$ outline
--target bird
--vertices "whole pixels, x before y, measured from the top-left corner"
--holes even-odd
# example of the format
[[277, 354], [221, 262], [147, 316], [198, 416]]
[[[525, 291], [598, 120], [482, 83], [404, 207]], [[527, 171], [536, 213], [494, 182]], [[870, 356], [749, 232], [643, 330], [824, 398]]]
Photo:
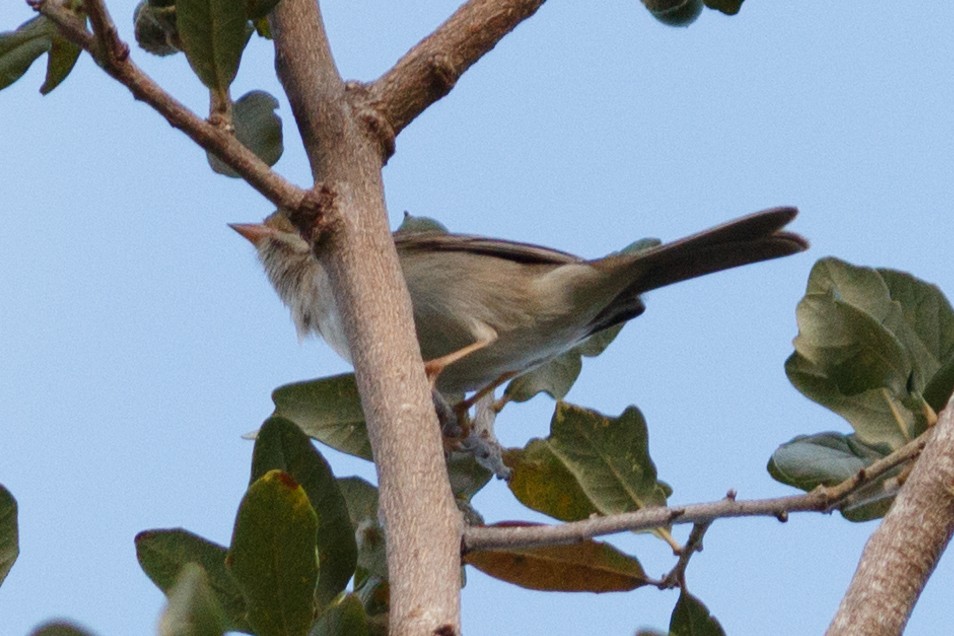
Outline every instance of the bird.
[[[795, 207], [777, 207], [747, 215], [678, 240], [639, 250], [618, 252], [596, 259], [586, 259], [558, 250], [527, 243], [431, 230], [396, 232], [393, 238], [412, 303], [417, 338], [432, 386], [445, 395], [484, 394], [506, 381], [543, 364], [569, 350], [596, 333], [639, 316], [645, 308], [640, 295], [671, 284], [739, 266], [795, 254], [809, 248], [806, 238], [783, 229], [798, 215]], [[315, 333], [348, 362], [352, 361], [342, 318], [336, 306], [328, 274], [308, 242], [297, 231], [286, 212], [279, 210], [260, 223], [229, 225], [254, 245], [267, 277], [290, 312], [300, 338]]]

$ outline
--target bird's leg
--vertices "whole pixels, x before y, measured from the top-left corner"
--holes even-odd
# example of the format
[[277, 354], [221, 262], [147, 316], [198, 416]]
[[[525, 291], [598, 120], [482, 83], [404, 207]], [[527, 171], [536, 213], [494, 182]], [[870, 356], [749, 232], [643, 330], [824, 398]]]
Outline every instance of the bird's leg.
[[445, 355], [425, 362], [425, 371], [431, 387], [435, 407], [445, 440], [445, 446], [449, 450], [450, 446], [457, 443], [468, 436], [470, 429], [470, 419], [468, 413], [469, 405], [460, 410], [457, 406], [452, 407], [436, 388], [436, 383], [441, 372], [448, 366], [494, 342], [497, 338], [496, 332], [490, 332], [469, 345]]
[[469, 398], [461, 401], [454, 408], [456, 410], [461, 408], [466, 411], [488, 394], [492, 395], [495, 390], [500, 386], [516, 376], [519, 372], [511, 371], [503, 374], [486, 386], [478, 391]]
[[481, 349], [493, 343], [497, 338], [496, 333], [482, 338], [462, 348], [440, 357], [425, 362], [425, 371], [432, 389], [435, 387], [439, 374], [448, 366], [472, 353]]
[[439, 374], [448, 366], [475, 352], [488, 346], [497, 340], [497, 333], [489, 329], [484, 335], [474, 342], [448, 354], [425, 362], [425, 371], [431, 386], [439, 418], [442, 423], [442, 429], [446, 438], [453, 438], [451, 431], [459, 434], [458, 439], [465, 439], [470, 435], [471, 421], [469, 415], [469, 409], [488, 395], [492, 395], [497, 388], [519, 374], [517, 371], [510, 371], [502, 374], [493, 381], [476, 392], [470, 398], [462, 400], [452, 407], [452, 414], [447, 401], [436, 391], [436, 385]]
[[503, 461], [503, 449], [494, 432], [494, 423], [497, 412], [494, 407], [494, 394], [492, 390], [475, 402], [475, 412], [472, 429], [467, 437], [463, 438], [460, 443], [461, 450], [470, 453], [478, 464], [489, 470], [500, 479], [509, 480], [512, 474], [511, 469]]
[[470, 408], [479, 402], [488, 395], [493, 396], [495, 389], [510, 379], [517, 375], [517, 372], [507, 372], [499, 377], [488, 385], [478, 391], [468, 399], [464, 399], [453, 406], [453, 417], [448, 419], [452, 419], [460, 433], [460, 439], [467, 439], [471, 434], [471, 419], [469, 415]]
[[432, 389], [432, 398], [440, 427], [443, 439], [445, 453], [449, 454], [455, 450], [466, 436], [464, 429], [465, 424], [469, 429], [469, 421], [462, 420], [455, 410], [443, 395], [437, 389]]

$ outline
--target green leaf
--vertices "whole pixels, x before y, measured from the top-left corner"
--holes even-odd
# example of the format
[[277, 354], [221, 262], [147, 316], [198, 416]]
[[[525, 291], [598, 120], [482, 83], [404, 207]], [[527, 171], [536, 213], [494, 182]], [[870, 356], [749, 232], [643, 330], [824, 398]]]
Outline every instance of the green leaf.
[[271, 28], [267, 18], [258, 18], [252, 22], [256, 34], [266, 39], [271, 40], [272, 38]]
[[295, 423], [308, 435], [339, 451], [369, 460], [373, 458], [358, 391], [353, 372], [331, 377], [285, 385], [275, 390], [272, 395], [275, 408], [273, 415], [287, 418]]
[[637, 408], [629, 407], [616, 419], [587, 409], [561, 402], [556, 407], [552, 421], [550, 436], [544, 440], [531, 440], [523, 450], [508, 450], [504, 461], [514, 470], [510, 488], [521, 502], [531, 508], [564, 521], [583, 519], [594, 513], [613, 514], [632, 511], [647, 507], [665, 505], [668, 494], [666, 485], [657, 480], [655, 467], [648, 453], [648, 432], [644, 418]]
[[423, 216], [414, 216], [405, 210], [403, 220], [400, 226], [395, 231], [396, 234], [431, 232], [435, 232], [444, 234], [448, 233], [447, 227], [438, 221], [432, 218]]
[[505, 395], [515, 402], [525, 402], [541, 392], [549, 394], [553, 399], [560, 400], [564, 398], [576, 380], [582, 368], [582, 356], [595, 357], [602, 353], [621, 331], [623, 324], [619, 324], [596, 333], [575, 347], [551, 360], [517, 377], [508, 384], [505, 390]]
[[29, 636], [93, 636], [92, 633], [72, 623], [61, 621], [52, 621], [41, 625], [34, 629]]
[[188, 563], [182, 569], [174, 586], [169, 590], [167, 606], [160, 618], [158, 631], [161, 636], [221, 636], [225, 631], [224, 615], [210, 587], [208, 576], [201, 566], [195, 563]]
[[357, 546], [347, 504], [329, 465], [304, 433], [292, 421], [279, 417], [272, 417], [265, 422], [259, 432], [253, 452], [251, 479], [253, 483], [273, 469], [284, 470], [301, 485], [317, 515], [318, 521], [316, 540], [319, 566], [319, 576], [315, 596], [319, 608], [323, 607], [343, 590], [354, 573], [357, 559]]
[[49, 50], [52, 45], [52, 38], [55, 28], [45, 16], [38, 16], [19, 26], [15, 31], [0, 33], [0, 90], [9, 86], [22, 77], [35, 60]]
[[[887, 447], [873, 448], [863, 443], [854, 435], [843, 435], [834, 431], [807, 436], [799, 436], [777, 448], [769, 461], [767, 468], [773, 479], [809, 492], [818, 486], [833, 486], [847, 479], [875, 461], [887, 455], [890, 451]], [[881, 493], [881, 484], [898, 473], [900, 468], [886, 474], [857, 493], [841, 511], [844, 517], [852, 521], [865, 521], [883, 516], [890, 503]]]
[[467, 502], [490, 481], [493, 475], [491, 471], [478, 463], [472, 453], [460, 452], [451, 452], [447, 457], [448, 475], [452, 492], [456, 499]]
[[701, 14], [703, 7], [703, 0], [643, 0], [643, 3], [653, 16], [662, 23], [671, 26], [688, 26]]
[[189, 563], [195, 563], [201, 566], [208, 576], [210, 585], [219, 605], [225, 613], [227, 630], [251, 632], [251, 628], [246, 619], [246, 604], [242, 593], [225, 564], [227, 549], [183, 529], [145, 531], [138, 534], [135, 539], [137, 558], [144, 572], [163, 592], [169, 595], [183, 568]]
[[255, 21], [266, 17], [275, 7], [278, 4], [279, 0], [245, 0], [245, 9], [246, 15], [250, 20]]
[[563, 458], [557, 454], [547, 440], [533, 439], [522, 449], [508, 449], [504, 456], [505, 464], [514, 471], [508, 485], [519, 501], [530, 508], [544, 513], [562, 521], [572, 521], [584, 519], [597, 512], [597, 506], [589, 497], [572, 471]]
[[[349, 373], [335, 376], [285, 385], [276, 389], [271, 396], [275, 406], [273, 417], [283, 417], [294, 423], [307, 435], [339, 451], [371, 461], [372, 452], [354, 374]], [[457, 497], [467, 500], [488, 482], [491, 476], [490, 472], [473, 462], [470, 456], [465, 458], [458, 454], [452, 454], [447, 460], [453, 491]]]
[[697, 598], [683, 590], [672, 612], [669, 630], [670, 636], [725, 636], [725, 632], [715, 617], [710, 614], [708, 608]]
[[898, 448], [925, 430], [928, 410], [924, 395], [934, 377], [954, 356], [954, 311], [937, 288], [906, 274], [891, 270], [858, 267], [833, 258], [817, 261], [810, 274], [807, 292], [797, 308], [799, 333], [794, 342], [795, 351], [786, 363], [786, 371], [791, 382], [806, 396], [845, 417], [865, 444]]
[[193, 70], [207, 88], [225, 96], [236, 75], [248, 35], [244, 3], [233, 0], [176, 0], [176, 24], [183, 49]]
[[360, 600], [354, 594], [349, 594], [333, 605], [321, 616], [310, 633], [310, 636], [369, 636], [368, 620], [364, 608]]
[[925, 389], [923, 394], [924, 399], [935, 412], [941, 411], [945, 406], [951, 397], [954, 386], [954, 357], [950, 357], [932, 378]]
[[[279, 105], [278, 100], [265, 91], [252, 91], [239, 98], [232, 106], [232, 120], [236, 138], [259, 158], [269, 166], [274, 166], [283, 154], [282, 120], [275, 112]], [[215, 172], [238, 179], [239, 174], [213, 154], [207, 153], [209, 164]]]
[[314, 593], [318, 575], [318, 566], [315, 538], [319, 521], [303, 488], [288, 474], [279, 470], [272, 470], [254, 482], [249, 488], [240, 506], [226, 563], [246, 598], [248, 609], [248, 621], [258, 636], [295, 636], [307, 634], [315, 613]]
[[736, 15], [739, 11], [744, 0], [705, 0], [705, 6], [711, 9], [717, 10], [727, 15]]
[[[528, 589], [547, 591], [580, 592], [593, 592], [628, 591], [647, 584], [646, 575], [638, 561], [608, 544], [591, 540], [585, 540], [577, 544], [468, 552], [463, 558], [464, 563], [471, 565], [491, 576]], [[494, 524], [495, 527], [513, 524]]]
[[580, 354], [574, 350], [570, 350], [531, 370], [517, 377], [508, 384], [504, 392], [512, 401], [519, 402], [527, 401], [540, 393], [546, 393], [556, 400], [564, 398], [580, 374], [582, 367], [582, 362]]
[[954, 388], [954, 309], [938, 287], [920, 280], [906, 273], [887, 269], [878, 269], [879, 273], [887, 285], [891, 298], [900, 304], [904, 323], [911, 326], [911, 330], [901, 330], [906, 347], [913, 352], [916, 362], [916, 368], [931, 377], [924, 380], [923, 399], [936, 411], [940, 411], [946, 404]]
[[809, 491], [820, 485], [831, 486], [841, 482], [885, 455], [861, 442], [853, 435], [844, 435], [834, 432], [826, 432], [808, 436], [798, 436], [776, 449], [769, 462], [768, 470], [776, 480]]
[[369, 633], [373, 636], [387, 636], [389, 615], [390, 589], [387, 581], [375, 576], [369, 576], [360, 581], [355, 580], [354, 593], [362, 604], [368, 623]]
[[134, 12], [134, 33], [136, 41], [143, 50], [159, 56], [165, 56], [174, 54], [180, 51], [181, 44], [176, 23], [176, 11], [175, 4], [158, 3], [148, 0], [140, 0]]
[[358, 568], [362, 580], [372, 575], [386, 581], [388, 577], [386, 555], [386, 541], [384, 529], [379, 523], [378, 510], [378, 490], [373, 485], [358, 477], [338, 478], [339, 488], [347, 504], [350, 519], [355, 532], [358, 549]]
[[49, 54], [45, 81], [40, 90], [41, 94], [46, 95], [54, 89], [67, 77], [74, 67], [82, 51], [80, 47], [61, 37], [53, 37]]
[[18, 509], [16, 500], [6, 487], [0, 484], [0, 586], [2, 584], [17, 558], [19, 554], [18, 531]]

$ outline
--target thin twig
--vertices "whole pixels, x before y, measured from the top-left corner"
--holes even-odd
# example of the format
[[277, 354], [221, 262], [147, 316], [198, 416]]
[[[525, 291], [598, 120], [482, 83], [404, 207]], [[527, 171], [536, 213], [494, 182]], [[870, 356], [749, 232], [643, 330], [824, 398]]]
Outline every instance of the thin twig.
[[832, 487], [823, 487], [815, 490], [822, 490], [830, 500], [829, 510], [834, 509], [850, 495], [863, 486], [872, 482], [878, 477], [898, 466], [920, 455], [933, 433], [933, 427], [926, 432], [890, 454], [855, 473], [853, 476]]
[[127, 59], [129, 54], [129, 46], [119, 38], [118, 32], [110, 15], [102, 0], [85, 0], [84, 7], [90, 21], [95, 39], [99, 46], [99, 51], [102, 60], [112, 66]]
[[671, 589], [675, 587], [682, 589], [686, 589], [685, 578], [685, 573], [692, 555], [697, 552], [701, 552], [703, 548], [702, 543], [704, 535], [710, 526], [711, 522], [695, 524], [685, 545], [679, 555], [677, 562], [672, 569], [662, 580], [658, 586], [661, 589]]
[[30, 4], [39, 12], [55, 23], [65, 37], [91, 54], [109, 74], [125, 86], [138, 99], [145, 102], [160, 114], [174, 127], [182, 131], [201, 147], [217, 156], [276, 206], [296, 210], [311, 201], [307, 191], [292, 184], [272, 170], [231, 134], [222, 131], [197, 115], [163, 89], [130, 60], [128, 47], [118, 36], [113, 21], [101, 0], [87, 0], [85, 7], [94, 32], [89, 31], [75, 15], [55, 0], [36, 0]]
[[887, 456], [875, 462], [839, 484], [831, 487], [819, 487], [805, 494], [766, 499], [738, 501], [733, 498], [678, 507], [654, 507], [632, 512], [593, 518], [557, 525], [498, 527], [470, 527], [465, 530], [463, 545], [465, 551], [523, 547], [573, 543], [599, 536], [626, 531], [646, 530], [677, 524], [705, 524], [721, 518], [752, 516], [773, 516], [785, 522], [790, 512], [830, 512], [849, 495], [857, 489], [872, 482], [900, 464], [917, 456], [923, 449], [934, 429], [930, 429], [926, 433]]
[[521, 22], [535, 13], [545, 0], [470, 0], [463, 5], [446, 21], [409, 51], [386, 73], [371, 84], [368, 93], [372, 107], [382, 119], [377, 128], [393, 138], [430, 105], [449, 93], [461, 75]]

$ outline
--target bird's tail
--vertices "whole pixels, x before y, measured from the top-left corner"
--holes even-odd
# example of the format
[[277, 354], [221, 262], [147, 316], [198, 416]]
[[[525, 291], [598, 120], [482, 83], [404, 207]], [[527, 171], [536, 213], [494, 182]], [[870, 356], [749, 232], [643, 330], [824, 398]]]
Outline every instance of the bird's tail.
[[800, 235], [782, 230], [798, 213], [795, 207], [778, 207], [754, 213], [687, 237], [641, 252], [636, 256], [641, 272], [635, 285], [639, 288], [636, 292], [641, 293], [685, 280], [739, 266], [794, 254], [808, 249], [808, 241]]
[[675, 241], [629, 255], [621, 255], [617, 258], [629, 260], [624, 266], [618, 260], [615, 266], [630, 271], [630, 282], [594, 321], [590, 334], [638, 315], [643, 309], [640, 294], [681, 281], [748, 264], [795, 254], [808, 248], [808, 241], [800, 235], [782, 230], [798, 214], [795, 207], [777, 207], [757, 212]]

